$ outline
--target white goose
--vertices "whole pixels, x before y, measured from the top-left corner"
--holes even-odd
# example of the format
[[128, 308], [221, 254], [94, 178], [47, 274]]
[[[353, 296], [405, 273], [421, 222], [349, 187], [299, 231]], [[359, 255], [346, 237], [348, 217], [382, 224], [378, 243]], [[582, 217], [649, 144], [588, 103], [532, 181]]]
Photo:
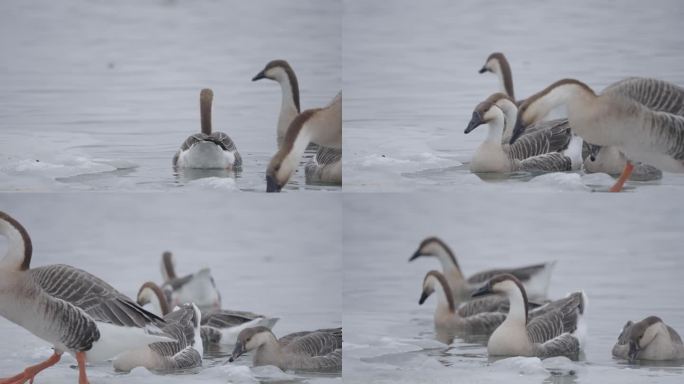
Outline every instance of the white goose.
[[526, 292], [523, 286], [517, 278], [509, 274], [502, 274], [495, 277], [473, 294], [474, 297], [494, 293], [501, 293], [506, 295], [510, 303], [510, 308], [505, 320], [492, 334], [487, 345], [489, 355], [496, 356], [536, 356], [542, 358], [557, 356], [565, 356], [576, 361], [584, 346], [585, 328], [583, 317], [587, 303], [587, 299], [583, 292], [572, 293], [567, 299], [560, 302], [549, 304], [542, 314], [535, 316], [528, 321], [528, 305]]
[[[259, 326], [263, 326], [271, 329], [279, 319], [277, 318], [270, 318], [250, 312], [219, 309], [213, 309], [204, 313], [201, 319], [201, 325], [200, 334], [204, 345], [217, 344], [227, 344], [234, 345], [240, 332], [244, 329]], [[150, 306], [150, 312], [154, 313], [159, 316], [166, 316], [170, 311], [166, 296], [163, 292], [161, 288], [152, 282], [146, 282], [141, 287], [137, 296], [137, 303], [143, 307]]]
[[[617, 148], [610, 146], [598, 146], [584, 142], [584, 148], [582, 156], [584, 158], [583, 165], [585, 171], [591, 173], [598, 172], [607, 173], [614, 176], [619, 175], [624, 168], [627, 161], [625, 157]], [[498, 76], [500, 86], [500, 90], [518, 104], [521, 104], [525, 100], [516, 100], [514, 96], [514, 88], [511, 68], [507, 59], [503, 53], [495, 52], [488, 57], [484, 65], [480, 70], [479, 73], [491, 72]], [[652, 166], [645, 164], [635, 164], [635, 168], [630, 178], [631, 180], [642, 181], [656, 180], [662, 178], [662, 172], [658, 169]], [[507, 130], [504, 135], [504, 142], [509, 143], [512, 127], [511, 130]], [[515, 117], [509, 121], [516, 122]], [[567, 119], [561, 119], [556, 121], [567, 121]], [[529, 132], [530, 126], [525, 132]]]
[[239, 170], [242, 164], [242, 160], [233, 141], [227, 134], [217, 131], [212, 131], [211, 114], [211, 110], [213, 98], [213, 91], [210, 89], [203, 89], [200, 94], [201, 132], [188, 137], [174, 156], [173, 161], [174, 167], [181, 168], [210, 169], [220, 169]]
[[124, 352], [113, 360], [113, 367], [118, 371], [128, 372], [137, 367], [144, 367], [152, 371], [163, 373], [178, 373], [201, 367], [203, 354], [203, 342], [200, 334], [201, 312], [194, 304], [186, 304], [163, 317], [166, 323], [161, 329], [167, 334], [172, 336], [177, 341], [169, 342], [157, 342], [141, 348]]
[[[342, 135], [342, 92], [339, 92], [329, 105], [323, 108], [306, 110], [299, 115], [293, 120], [288, 129], [282, 145], [278, 152], [274, 155], [269, 164], [266, 172], [267, 192], [279, 192], [289, 179], [295, 170], [302, 155], [310, 142], [339, 151], [339, 156], [326, 157], [333, 163], [325, 164], [331, 171], [320, 172], [329, 178], [321, 181], [332, 183], [341, 184], [342, 180], [341, 157]], [[324, 157], [316, 157], [321, 161]]]
[[470, 163], [471, 172], [482, 173], [507, 173], [517, 171], [540, 172], [558, 172], [576, 170], [582, 167], [582, 139], [578, 137], [573, 137], [567, 121], [539, 122], [513, 146], [503, 141], [510, 133], [517, 114], [517, 108], [514, 102], [503, 93], [495, 93], [476, 107], [467, 128], [463, 133], [467, 134], [479, 126], [486, 123], [489, 125], [489, 133], [486, 139], [477, 149]]
[[556, 261], [516, 268], [502, 268], [482, 271], [471, 276], [466, 280], [452, 251], [445, 242], [436, 237], [429, 237], [424, 239], [408, 261], [412, 261], [422, 257], [436, 257], [442, 266], [442, 271], [454, 296], [454, 300], [458, 303], [472, 299], [470, 292], [492, 277], [499, 274], [510, 273], [522, 281], [531, 297], [541, 299], [546, 297], [552, 271]]
[[610, 191], [619, 192], [634, 169], [632, 162], [637, 161], [653, 165], [662, 170], [673, 172], [684, 172], [684, 89], [676, 85], [659, 80], [642, 78], [629, 78], [611, 85], [598, 95], [587, 85], [577, 80], [567, 79], [557, 81], [545, 89], [529, 98], [522, 104], [511, 140], [512, 143], [523, 133], [526, 126], [548, 114], [550, 110], [562, 105], [566, 106], [571, 128], [580, 136], [592, 144], [603, 146], [614, 146], [627, 157], [628, 161], [621, 175]]
[[146, 311], [134, 302], [94, 275], [67, 265], [51, 265], [31, 269], [32, 243], [27, 231], [21, 224], [4, 212], [0, 212], [0, 233], [8, 239], [8, 252], [0, 262], [0, 315], [23, 327], [38, 337], [53, 345], [54, 353], [47, 361], [27, 368], [20, 374], [0, 380], [2, 384], [23, 383], [33, 379], [41, 371], [57, 363], [65, 351], [75, 355], [79, 368], [79, 384], [88, 383], [86, 372], [86, 361], [106, 361], [125, 351], [143, 347], [153, 343], [175, 341], [160, 329], [165, 324], [162, 319]]
[[175, 271], [175, 260], [172, 253], [167, 251], [162, 254], [161, 269], [164, 282], [161, 288], [167, 297], [170, 306], [173, 307], [187, 303], [194, 303], [204, 312], [221, 308], [221, 295], [217, 288], [213, 277], [209, 268], [204, 268], [194, 273], [182, 277], [178, 277]]
[[338, 372], [342, 371], [342, 328], [326, 329], [298, 332], [284, 336], [279, 339], [266, 327], [256, 327], [243, 330], [240, 334], [229, 362], [233, 362], [245, 352], [254, 351], [253, 366], [272, 365], [284, 370]]
[[614, 357], [632, 360], [680, 360], [684, 359], [684, 344], [679, 334], [671, 327], [665, 323], [658, 316], [650, 316], [640, 321], [635, 323], [631, 321], [627, 322], [618, 338], [618, 341], [613, 348], [612, 353]]

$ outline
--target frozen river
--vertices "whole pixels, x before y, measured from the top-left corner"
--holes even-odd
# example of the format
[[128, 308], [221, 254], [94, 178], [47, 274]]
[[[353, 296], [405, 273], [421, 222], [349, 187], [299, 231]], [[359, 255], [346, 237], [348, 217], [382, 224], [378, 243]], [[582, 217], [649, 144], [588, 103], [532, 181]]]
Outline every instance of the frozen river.
[[[165, 190], [179, 188], [265, 191], [264, 171], [276, 149], [275, 128], [280, 106], [281, 91], [277, 83], [268, 80], [250, 81], [271, 59], [287, 59], [299, 77], [302, 110], [327, 105], [341, 88], [341, 4], [338, 0], [285, 2], [271, 0], [254, 2], [244, 1], [75, 1], [28, 0], [0, 2], [0, 190]], [[188, 136], [199, 131], [199, 91], [206, 86], [214, 90], [213, 119], [214, 129], [224, 131], [232, 137], [243, 157], [243, 171], [234, 181], [223, 174], [210, 172], [197, 175], [175, 175], [171, 166], [172, 156]], [[336, 189], [340, 187], [305, 186], [302, 168], [287, 188]]]
[[[513, 197], [487, 192], [476, 195], [414, 194], [344, 195], [344, 325], [345, 329], [344, 374], [345, 383], [632, 383], [682, 383], [683, 363], [631, 364], [611, 358], [611, 350], [623, 325], [629, 320], [640, 320], [649, 315], [658, 315], [680, 333], [684, 333], [684, 314], [681, 303], [681, 277], [684, 272], [681, 244], [684, 213], [681, 207], [666, 203], [668, 194], [659, 191], [652, 198], [639, 194], [625, 194], [617, 197], [611, 194], [568, 194], [563, 196], [523, 194]], [[512, 358], [495, 363], [488, 359], [485, 344], [457, 339], [448, 346], [437, 341], [432, 322], [436, 300], [431, 296], [423, 306], [418, 305], [424, 274], [431, 269], [442, 270], [435, 259], [408, 261], [422, 239], [431, 235], [439, 236], [449, 244], [466, 276], [493, 267], [520, 266], [554, 260], [558, 261], [550, 281], [549, 297], [558, 299], [570, 292], [585, 290], [589, 300], [586, 316], [588, 334], [585, 352], [579, 363], [557, 358], [540, 363], [536, 358]]]
[[[458, 190], [475, 191], [492, 188], [509, 191], [535, 189], [541, 184], [544, 191], [611, 185], [611, 180], [602, 176], [560, 175], [540, 179], [541, 183], [526, 183], [527, 177], [484, 182], [469, 172], [468, 163], [487, 133], [485, 125], [467, 135], [463, 133], [477, 104], [499, 89], [498, 78], [492, 74], [477, 74], [490, 53], [500, 50], [507, 56], [512, 68], [516, 97], [522, 99], [563, 78], [578, 78], [599, 91], [609, 84], [629, 76], [654, 77], [684, 86], [684, 35], [680, 24], [684, 14], [684, 3], [676, 0], [657, 0], [646, 3], [638, 0], [618, 1], [471, 1], [430, 0], [417, 2], [408, 0], [381, 1], [346, 0], [345, 4], [343, 65], [345, 97], [344, 122], [344, 190], [402, 191], [425, 190]], [[679, 194], [684, 188], [684, 175], [666, 174], [655, 185], [674, 186]]]
[[[24, 225], [32, 238], [34, 249], [32, 266], [60, 263], [73, 265], [99, 276], [130, 297], [135, 297], [141, 284], [147, 280], [161, 282], [159, 263], [162, 251], [169, 250], [175, 253], [179, 276], [209, 266], [223, 298], [223, 308], [252, 311], [281, 318], [272, 331], [278, 336], [297, 331], [341, 326], [341, 208], [339, 195], [317, 194], [302, 198], [292, 195], [275, 198], [254, 194], [244, 195], [238, 200], [226, 199], [222, 193], [207, 191], [200, 199], [178, 194], [19, 194], [0, 194], [0, 210], [10, 213]], [[231, 364], [225, 362], [232, 350], [217, 350], [204, 358], [204, 369], [197, 375], [157, 376], [140, 367], [127, 376], [115, 374], [110, 364], [101, 364], [88, 369], [92, 383], [227, 383], [284, 382], [325, 383], [342, 381], [339, 377], [313, 376], [285, 373], [273, 367], [251, 369], [251, 356], [246, 356]], [[0, 376], [6, 376], [45, 359], [52, 353], [49, 345], [4, 318], [0, 318]], [[36, 383], [72, 383], [77, 381], [77, 370], [69, 368], [76, 360], [66, 354], [60, 363], [38, 375]], [[0, 237], [0, 254], [4, 255], [6, 242]]]

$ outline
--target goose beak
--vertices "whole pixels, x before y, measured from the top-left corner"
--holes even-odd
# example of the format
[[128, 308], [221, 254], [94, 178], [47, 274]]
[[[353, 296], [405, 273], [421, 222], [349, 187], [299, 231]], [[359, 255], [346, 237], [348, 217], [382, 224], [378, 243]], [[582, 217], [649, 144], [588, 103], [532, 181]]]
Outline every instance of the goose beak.
[[636, 360], [637, 355], [639, 351], [639, 347], [637, 343], [633, 341], [629, 341], [629, 348], [628, 357], [630, 361], [632, 361]]
[[265, 191], [270, 192], [280, 192], [282, 188], [277, 182], [273, 176], [267, 174], [266, 178], [267, 190]]
[[266, 78], [264, 71], [263, 70], [260, 72], [252, 78], [252, 81], [258, 81], [258, 80]]
[[231, 356], [228, 361], [232, 363], [233, 362], [240, 356], [245, 352], [244, 345], [242, 341], [238, 341], [235, 346]]
[[491, 287], [489, 283], [487, 283], [477, 289], [472, 293], [472, 297], [477, 297], [482, 296], [493, 293], [491, 289]]
[[476, 128], [484, 123], [481, 116], [479, 112], [475, 111], [477, 112], [474, 112], [468, 125], [464, 132], [464, 134], [468, 134], [469, 133]]
[[526, 127], [523, 125], [522, 121], [519, 115], [513, 130], [509, 144], [513, 144], [524, 132]]
[[410, 262], [424, 255], [419, 251], [421, 250], [416, 250], [413, 255], [410, 257], [409, 262]]
[[422, 305], [426, 300], [429, 296], [425, 291], [423, 291], [419, 300], [419, 305]]
[[482, 74], [488, 71], [488, 69], [484, 66], [477, 72], [480, 74]]

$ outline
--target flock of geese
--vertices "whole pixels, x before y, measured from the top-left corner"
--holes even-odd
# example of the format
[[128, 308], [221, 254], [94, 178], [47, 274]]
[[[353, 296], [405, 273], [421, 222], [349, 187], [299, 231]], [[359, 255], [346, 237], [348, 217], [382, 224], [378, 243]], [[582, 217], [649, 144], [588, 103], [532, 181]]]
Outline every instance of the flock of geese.
[[[327, 106], [301, 111], [298, 80], [292, 68], [286, 60], [273, 60], [251, 80], [269, 79], [279, 83], [282, 91], [282, 102], [276, 130], [278, 150], [271, 159], [266, 170], [267, 192], [279, 192], [295, 172], [306, 149], [312, 143], [318, 146], [317, 152], [305, 166], [306, 183], [324, 183], [342, 185], [342, 92], [340, 91]], [[225, 133], [213, 130], [211, 115], [213, 93], [212, 89], [203, 89], [200, 94], [201, 132], [188, 137], [173, 157], [173, 168], [210, 169], [225, 169], [233, 171], [242, 171], [242, 159], [233, 140]]]
[[[502, 173], [518, 171], [539, 172], [573, 171], [583, 169], [588, 172], [602, 172], [619, 177], [610, 190], [614, 192], [621, 191], [626, 180], [656, 180], [662, 177], [662, 171], [684, 173], [684, 88], [664, 81], [647, 78], [627, 78], [608, 86], [601, 94], [597, 94], [586, 84], [574, 79], [560, 80], [524, 100], [515, 100], [511, 68], [505, 56], [498, 52], [490, 55], [479, 73], [492, 72], [498, 76], [502, 90], [477, 105], [466, 129], [465, 134], [486, 123], [489, 127], [488, 136], [476, 151], [470, 164], [471, 171], [478, 173]], [[557, 107], [567, 107], [567, 119], [544, 120]]]
[[26, 229], [13, 217], [0, 210], [0, 234], [7, 238], [7, 253], [0, 261], [0, 315], [52, 345], [55, 352], [44, 362], [28, 367], [14, 376], [0, 379], [0, 384], [32, 383], [36, 375], [45, 369], [58, 363], [64, 351], [74, 355], [78, 363], [79, 384], [87, 384], [86, 362], [110, 361], [116, 370], [126, 372], [140, 366], [160, 373], [178, 373], [201, 369], [204, 349], [213, 344], [234, 345], [230, 362], [251, 351], [254, 366], [273, 365], [285, 370], [340, 372], [342, 364], [342, 328], [297, 332], [277, 338], [271, 330], [279, 319], [249, 312], [221, 309], [221, 297], [208, 268], [180, 278], [176, 275], [173, 257], [169, 252], [162, 254], [162, 274], [164, 281], [160, 286], [152, 282], [143, 283], [135, 300], [126, 296], [98, 277], [72, 266], [59, 264], [31, 268], [32, 242]]
[[[585, 345], [586, 330], [585, 317], [588, 303], [586, 295], [580, 290], [557, 300], [550, 300], [546, 297], [554, 262], [516, 268], [487, 270], [465, 278], [451, 249], [439, 238], [431, 237], [423, 240], [409, 261], [424, 257], [435, 257], [442, 265], [442, 272], [434, 270], [427, 272], [423, 281], [419, 304], [423, 304], [433, 293], [437, 296], [437, 305], [434, 315], [434, 325], [438, 335], [445, 335], [447, 339], [457, 336], [483, 336], [488, 338], [487, 351], [490, 356], [523, 356], [544, 358], [558, 356], [564, 356], [577, 361]], [[612, 351], [614, 358], [634, 360], [684, 360], [684, 345], [678, 333], [656, 316], [650, 316], [638, 322], [629, 321], [624, 326]]]

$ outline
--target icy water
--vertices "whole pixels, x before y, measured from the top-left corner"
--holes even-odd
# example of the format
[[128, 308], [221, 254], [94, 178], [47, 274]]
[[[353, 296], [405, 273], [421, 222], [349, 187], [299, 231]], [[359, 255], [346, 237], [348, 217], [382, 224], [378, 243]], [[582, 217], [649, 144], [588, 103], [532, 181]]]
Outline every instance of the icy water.
[[[264, 171], [276, 148], [275, 129], [281, 102], [281, 92], [278, 84], [269, 80], [250, 81], [271, 59], [287, 59], [299, 78], [302, 110], [327, 105], [341, 88], [341, 2], [337, 0], [284, 2], [275, 0], [259, 1], [111, 1], [97, 0], [86, 1], [13, 0], [0, 2], [0, 189], [37, 191], [68, 190], [167, 190], [177, 188], [265, 191]], [[236, 177], [219, 172], [175, 175], [171, 166], [172, 156], [188, 136], [199, 131], [199, 91], [207, 86], [214, 90], [213, 128], [228, 133], [236, 143], [244, 161], [243, 172]], [[285, 189], [336, 189], [340, 187], [304, 185], [303, 167]]]
[[[345, 146], [344, 172], [345, 190], [383, 191], [456, 190], [478, 191], [489, 188], [512, 190], [537, 189], [538, 183], [527, 183], [529, 176], [484, 181], [469, 172], [467, 163], [486, 136], [486, 126], [481, 127], [467, 135], [463, 133], [477, 104], [500, 88], [495, 74], [477, 74], [490, 53], [500, 51], [506, 55], [512, 67], [516, 98], [524, 98], [563, 78], [578, 78], [598, 90], [628, 76], [654, 77], [684, 86], [684, 36], [681, 25], [684, 14], [684, 3], [674, 0], [638, 1], [540, 1], [528, 0], [511, 2], [430, 0], [418, 2], [408, 0], [382, 1], [346, 0], [343, 27], [344, 44], [343, 63], [345, 98], [344, 120]], [[583, 186], [610, 185], [612, 181], [605, 175], [585, 177], [582, 173], [542, 178], [542, 190], [572, 189], [589, 190]], [[646, 184], [632, 183], [640, 190], [650, 190], [653, 186], [671, 186], [681, 193], [684, 176], [666, 173], [661, 181]]]
[[[511, 198], [488, 192], [476, 195], [414, 194], [348, 194], [344, 196], [344, 308], [343, 321], [345, 329], [344, 366], [344, 383], [645, 383], [682, 383], [684, 363], [632, 364], [611, 358], [611, 350], [625, 321], [656, 314], [682, 334], [684, 330], [684, 311], [681, 304], [681, 277], [684, 272], [681, 245], [684, 211], [678, 205], [653, 202], [668, 200], [668, 194], [658, 190], [651, 199], [641, 194], [625, 194], [617, 197], [606, 194], [568, 194], [563, 196], [520, 194]], [[437, 341], [433, 325], [435, 298], [430, 297], [422, 307], [418, 305], [424, 274], [431, 269], [442, 270], [436, 259], [408, 261], [422, 239], [432, 235], [440, 236], [450, 245], [466, 275], [494, 267], [519, 266], [554, 260], [558, 261], [551, 279], [549, 297], [558, 299], [570, 292], [585, 290], [589, 301], [586, 317], [588, 332], [584, 356], [577, 363], [560, 357], [541, 362], [535, 358], [511, 358], [495, 362], [487, 357], [485, 344], [456, 338], [449, 346]]]
[[[175, 253], [178, 274], [193, 272], [203, 267], [210, 267], [222, 296], [224, 308], [251, 311], [281, 318], [273, 329], [276, 336], [298, 331], [341, 326], [341, 207], [339, 195], [315, 194], [303, 199], [292, 195], [275, 198], [253, 194], [241, 196], [240, 200], [226, 199], [223, 193], [207, 191], [201, 198], [175, 194], [4, 194], [0, 196], [0, 210], [10, 213], [24, 225], [32, 238], [34, 249], [32, 266], [62, 263], [73, 265], [99, 276], [130, 297], [136, 295], [140, 285], [147, 280], [161, 282], [159, 263], [161, 254], [166, 249]], [[340, 376], [310, 375], [281, 371], [274, 367], [251, 369], [251, 356], [242, 357], [235, 363], [226, 363], [231, 350], [223, 348], [204, 357], [204, 368], [199, 374], [158, 376], [138, 367], [130, 374], [115, 374], [110, 364], [101, 363], [88, 369], [92, 383], [268, 383], [281, 382], [318, 383], [341, 382]], [[17, 372], [26, 366], [46, 359], [52, 352], [47, 344], [13, 323], [0, 317], [0, 378]], [[39, 375], [36, 382], [49, 383], [77, 382], [75, 359], [65, 354], [60, 363]], [[0, 237], [0, 254], [4, 254], [7, 245], [4, 237]]]

